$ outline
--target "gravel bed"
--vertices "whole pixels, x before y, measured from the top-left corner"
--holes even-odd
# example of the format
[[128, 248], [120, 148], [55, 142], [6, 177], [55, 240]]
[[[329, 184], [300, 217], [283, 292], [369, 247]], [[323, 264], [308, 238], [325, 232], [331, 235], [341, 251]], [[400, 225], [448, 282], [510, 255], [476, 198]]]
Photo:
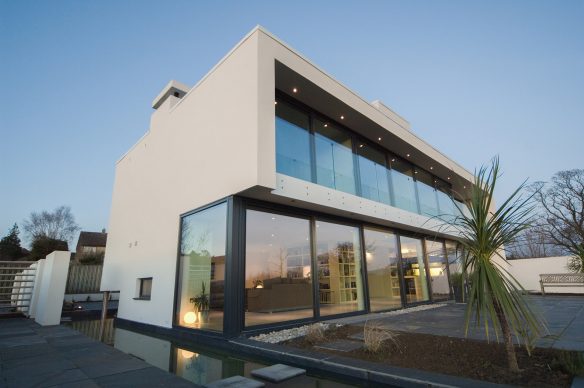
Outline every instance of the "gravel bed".
[[[305, 325], [300, 327], [271, 332], [258, 335], [250, 338], [250, 339], [262, 342], [271, 343], [278, 343], [307, 335], [308, 328], [313, 325]], [[382, 313], [375, 313], [375, 315], [384, 317], [389, 316], [400, 315], [419, 311], [428, 310], [445, 306], [447, 304], [442, 303], [438, 304], [424, 305], [403, 309]], [[344, 325], [340, 323], [315, 323], [316, 325], [320, 325], [326, 332], [331, 326], [340, 327]], [[362, 317], [362, 320], [366, 320], [367, 318]], [[371, 313], [367, 317], [371, 318]]]

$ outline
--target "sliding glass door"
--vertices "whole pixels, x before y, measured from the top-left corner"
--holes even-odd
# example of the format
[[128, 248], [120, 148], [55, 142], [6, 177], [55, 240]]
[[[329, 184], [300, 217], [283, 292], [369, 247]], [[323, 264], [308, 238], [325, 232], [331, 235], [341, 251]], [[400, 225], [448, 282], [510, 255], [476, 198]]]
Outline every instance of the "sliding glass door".
[[429, 300], [429, 296], [422, 240], [410, 237], [400, 236], [401, 251], [402, 259], [402, 266], [404, 281], [404, 291], [407, 303], [413, 303], [427, 301]]
[[399, 262], [396, 235], [390, 232], [366, 228], [365, 227], [364, 232], [366, 256], [368, 286], [370, 306], [371, 311], [378, 311], [398, 308], [402, 305], [401, 300], [400, 279], [398, 267]]

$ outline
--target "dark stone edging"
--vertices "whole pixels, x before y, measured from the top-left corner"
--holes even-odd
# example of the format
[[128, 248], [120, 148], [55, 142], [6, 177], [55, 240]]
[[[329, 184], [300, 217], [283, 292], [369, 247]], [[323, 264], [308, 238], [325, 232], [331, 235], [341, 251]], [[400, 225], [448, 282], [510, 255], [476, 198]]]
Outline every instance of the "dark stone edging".
[[281, 345], [265, 343], [247, 339], [238, 339], [229, 341], [238, 346], [240, 351], [252, 355], [267, 358], [273, 361], [284, 363], [313, 371], [322, 372], [355, 381], [402, 387], [459, 387], [488, 388], [503, 387], [503, 385], [460, 377], [447, 375], [412, 369], [392, 366], [346, 357], [331, 355], [323, 353], [291, 348]]

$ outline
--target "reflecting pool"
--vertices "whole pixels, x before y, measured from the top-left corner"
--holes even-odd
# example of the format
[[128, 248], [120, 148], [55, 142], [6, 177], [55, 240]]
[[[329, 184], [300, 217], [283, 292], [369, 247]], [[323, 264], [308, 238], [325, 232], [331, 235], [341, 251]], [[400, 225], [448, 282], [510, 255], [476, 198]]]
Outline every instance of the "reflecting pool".
[[[106, 319], [105, 342], [119, 350], [143, 360], [148, 363], [163, 370], [168, 371], [195, 384], [202, 385], [233, 376], [239, 375], [251, 378], [251, 371], [271, 365], [244, 357], [213, 350], [190, 343], [180, 343], [120, 328], [113, 327], [113, 319]], [[356, 385], [349, 385], [325, 378], [307, 375], [302, 376], [277, 384], [266, 383], [266, 387], [283, 387], [287, 388], [300, 387], [351, 387]], [[62, 323], [71, 327], [94, 339], [98, 339], [99, 333], [99, 320], [75, 320]]]

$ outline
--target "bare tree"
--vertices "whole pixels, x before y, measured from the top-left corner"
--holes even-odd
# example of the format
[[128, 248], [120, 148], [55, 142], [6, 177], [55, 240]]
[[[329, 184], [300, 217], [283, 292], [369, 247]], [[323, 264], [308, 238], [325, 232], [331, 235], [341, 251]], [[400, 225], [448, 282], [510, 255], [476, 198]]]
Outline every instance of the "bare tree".
[[76, 232], [80, 229], [76, 222], [69, 206], [60, 206], [52, 212], [46, 211], [38, 212], [32, 212], [29, 217], [23, 223], [24, 230], [28, 237], [33, 241], [41, 237], [45, 237], [50, 239], [66, 241], [70, 241], [74, 236]]
[[574, 272], [584, 272], [584, 169], [579, 169], [556, 172], [549, 183], [538, 182], [531, 188], [535, 191], [535, 196], [543, 210], [543, 220], [540, 224], [545, 236], [556, 246], [574, 256], [567, 267]]
[[544, 257], [559, 256], [565, 254], [564, 250], [556, 246], [547, 236], [541, 222], [534, 221], [534, 224], [517, 236], [513, 243], [505, 247], [507, 259], [539, 258]]

